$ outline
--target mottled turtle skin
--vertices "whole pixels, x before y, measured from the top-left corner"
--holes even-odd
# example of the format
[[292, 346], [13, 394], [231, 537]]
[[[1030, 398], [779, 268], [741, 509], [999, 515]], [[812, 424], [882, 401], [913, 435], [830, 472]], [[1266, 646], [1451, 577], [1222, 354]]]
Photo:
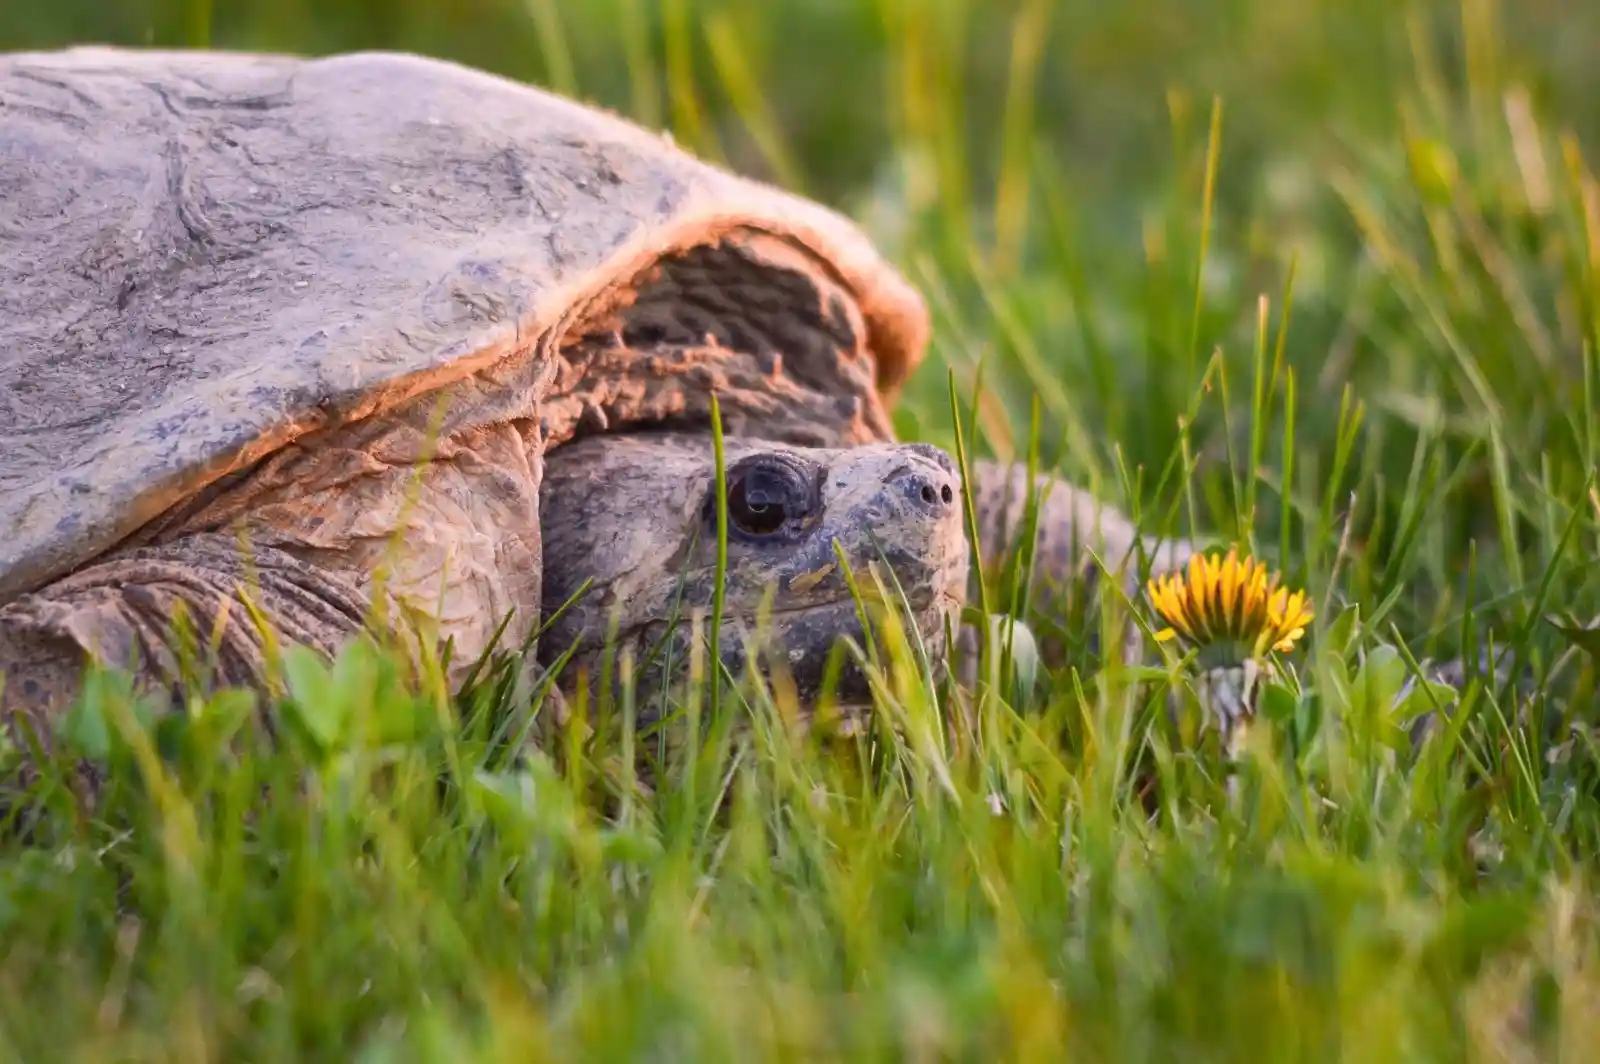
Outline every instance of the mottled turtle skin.
[[[754, 638], [759, 672], [782, 671], [802, 706], [819, 696], [829, 654], [840, 635], [863, 643], [856, 592], [867, 598], [885, 597], [915, 620], [919, 640], [938, 658], [951, 630], [975, 639], [959, 617], [972, 585], [960, 470], [947, 451], [926, 443], [876, 443], [847, 448], [799, 447], [756, 437], [726, 439], [727, 529], [725, 611], [719, 654], [735, 677], [741, 673]], [[704, 433], [646, 432], [588, 437], [548, 453], [542, 492], [545, 565], [543, 613], [553, 619], [538, 648], [545, 666], [571, 653], [564, 674], [594, 673], [603, 653], [657, 663], [634, 674], [640, 689], [659, 689], [664, 663], [686, 663], [696, 619], [709, 621], [717, 578], [717, 504], [714, 453]], [[1042, 515], [1038, 566], [1045, 580], [1064, 581], [1089, 573], [1087, 547], [1106, 551], [1131, 574], [1137, 564], [1132, 524], [1070, 486], [1040, 477]], [[986, 562], [1017, 541], [1027, 470], [979, 461], [973, 501]], [[848, 668], [831, 682], [844, 709], [860, 709], [871, 701], [863, 675]], [[1140, 545], [1162, 566], [1177, 565], [1186, 545], [1146, 541]], [[1124, 653], [1137, 655], [1143, 643], [1131, 622]]]
[[[873, 566], [906, 592], [920, 636], [937, 655], [970, 579], [957, 468], [937, 447], [896, 441], [887, 410], [925, 351], [929, 320], [921, 298], [848, 220], [814, 203], [710, 166], [611, 114], [449, 63], [385, 53], [323, 58], [88, 48], [0, 57], [0, 643], [4, 713], [50, 716], [75, 698], [86, 660], [127, 667], [155, 686], [173, 682], [172, 618], [182, 610], [216, 653], [216, 683], [258, 684], [268, 655], [244, 599], [278, 638], [331, 654], [362, 630], [403, 624], [452, 647], [452, 682], [496, 644], [513, 649], [586, 578], [594, 592], [539, 641], [544, 660], [575, 642], [591, 649], [610, 625], [639, 646], [662, 628], [669, 581], [682, 584], [694, 609], [708, 604], [713, 570], [704, 537], [712, 490], [711, 396], [721, 408], [734, 491], [725, 616], [736, 633], [771, 609], [787, 665], [802, 693], [814, 691], [827, 646], [857, 625], [834, 550], [861, 573]], [[1139, 540], [1129, 521], [1073, 487], [1044, 478], [1040, 577], [1067, 578], [1084, 567], [1084, 545], [1119, 563]], [[1020, 517], [1028, 478], [1022, 469], [983, 461], [970, 467], [985, 556], [1007, 544]], [[1186, 545], [1145, 543], [1161, 569], [1182, 562]], [[736, 664], [744, 644], [723, 641]]]
[[[943, 450], [926, 444], [870, 444], [852, 448], [796, 448], [765, 440], [734, 438], [726, 440], [727, 529], [725, 597], [732, 621], [720, 630], [720, 657], [739, 676], [749, 640], [760, 635], [770, 644], [757, 663], [769, 675], [776, 664], [794, 683], [801, 702], [814, 702], [830, 651], [839, 635], [861, 636], [857, 610], [840, 554], [860, 585], [870, 585], [869, 566], [893, 575], [924, 637], [941, 641], [945, 621], [959, 625], [970, 570], [957, 467]], [[608, 646], [640, 663], [662, 662], [637, 676], [641, 690], [658, 689], [665, 662], [687, 663], [697, 617], [704, 632], [718, 578], [717, 499], [714, 460], [704, 434], [642, 433], [580, 440], [548, 455], [544, 485], [546, 570], [543, 608], [555, 621], [540, 642], [540, 658], [548, 666], [573, 647], [567, 670], [592, 672]], [[869, 701], [860, 674], [851, 670], [834, 693], [856, 705]], [[763, 600], [770, 612], [755, 624]]]

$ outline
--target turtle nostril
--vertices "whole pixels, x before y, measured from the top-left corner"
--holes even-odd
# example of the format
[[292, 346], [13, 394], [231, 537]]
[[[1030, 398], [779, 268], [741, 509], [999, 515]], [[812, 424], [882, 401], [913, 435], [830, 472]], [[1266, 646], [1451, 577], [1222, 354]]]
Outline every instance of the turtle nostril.
[[893, 485], [900, 498], [931, 516], [942, 518], [950, 513], [955, 499], [955, 488], [950, 478], [940, 471], [901, 464], [886, 477], [886, 484]]

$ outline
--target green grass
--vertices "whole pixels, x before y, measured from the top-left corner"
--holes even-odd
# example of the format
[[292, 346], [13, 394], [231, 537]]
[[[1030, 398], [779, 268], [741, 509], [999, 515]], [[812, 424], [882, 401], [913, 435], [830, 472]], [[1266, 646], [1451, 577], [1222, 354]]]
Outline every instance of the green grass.
[[[1506, 1061], [1587, 1059], [1600, 1036], [1600, 928], [1593, 882], [1600, 845], [1600, 773], [1589, 740], [1525, 721], [1592, 720], [1596, 665], [1544, 618], [1600, 615], [1600, 188], [1591, 163], [1600, 95], [1590, 49], [1600, 14], [1570, 3], [1141, 0], [1122, 6], [1074, 0], [715, 3], [711, 1], [242, 3], [60, 0], [0, 12], [0, 45], [46, 47], [87, 39], [314, 51], [393, 46], [446, 55], [577, 93], [670, 129], [698, 151], [819, 197], [856, 215], [930, 299], [937, 339], [896, 417], [907, 434], [962, 449], [1055, 467], [1160, 529], [1244, 542], [1314, 594], [1318, 621], [1227, 788], [1217, 758], [1147, 725], [1160, 690], [1079, 652], [1109, 617], [1032, 603], [1029, 624], [1072, 650], [1072, 664], [1025, 689], [1004, 672], [972, 692], [931, 684], [903, 639], [877, 644], [881, 725], [868, 740], [828, 745], [790, 733], [785, 702], [724, 679], [694, 715], [699, 742], [669, 755], [646, 790], [632, 766], [653, 741], [615, 720], [562, 729], [504, 668], [452, 701], [432, 671], [408, 681], [387, 658], [356, 649], [331, 668], [291, 656], [276, 746], [247, 726], [248, 703], [220, 694], [183, 719], [144, 723], [109, 681], [70, 720], [70, 746], [111, 763], [92, 813], [47, 781], [0, 845], [0, 1055], [19, 1060], [1017, 1059]], [[1429, 694], [1395, 697], [1415, 663], [1490, 645], [1513, 647], [1530, 685], [1476, 680], [1447, 704], [1446, 727], [1415, 753], [1401, 731]], [[503, 737], [536, 728], [542, 752], [512, 759]], [[1003, 575], [987, 591], [994, 610], [1019, 609]]]

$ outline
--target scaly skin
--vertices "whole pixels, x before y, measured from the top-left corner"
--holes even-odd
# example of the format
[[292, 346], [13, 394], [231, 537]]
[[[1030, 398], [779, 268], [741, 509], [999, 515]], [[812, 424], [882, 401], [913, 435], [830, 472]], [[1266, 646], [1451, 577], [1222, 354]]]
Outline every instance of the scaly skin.
[[[744, 668], [747, 638], [760, 630], [763, 607], [770, 607], [770, 642], [757, 659], [764, 672], [776, 666], [789, 675], [802, 702], [812, 702], [821, 688], [830, 651], [840, 636], [863, 640], [849, 579], [865, 590], [873, 586], [870, 570], [881, 572], [891, 594], [898, 583], [921, 638], [936, 657], [943, 649], [947, 621], [958, 623], [969, 567], [956, 466], [942, 450], [923, 444], [877, 445], [837, 450], [729, 437], [724, 443], [729, 487], [727, 561], [720, 654], [735, 676]], [[665, 635], [667, 653], [638, 678], [641, 694], [657, 686], [668, 661], [676, 674], [688, 665], [693, 616], [709, 621], [716, 584], [717, 526], [714, 461], [710, 438], [704, 435], [644, 434], [589, 438], [548, 455], [540, 505], [545, 513], [544, 613], [552, 616], [589, 579], [593, 583], [540, 640], [540, 658], [547, 666], [575, 643], [578, 649], [562, 680], [594, 667], [610, 634], [642, 665]], [[846, 701], [866, 701], [862, 677], [848, 672], [838, 693]], [[762, 490], [782, 501], [753, 502]]]
[[[722, 657], [735, 676], [745, 666], [745, 638], [758, 627], [764, 604], [773, 612], [768, 662], [780, 661], [804, 704], [822, 689], [830, 650], [841, 635], [862, 642], [858, 610], [834, 552], [843, 553], [860, 587], [871, 588], [869, 569], [878, 568], [891, 594], [903, 593], [921, 641], [935, 660], [942, 659], [947, 622], [960, 626], [959, 610], [969, 589], [969, 559], [959, 473], [949, 454], [928, 444], [913, 443], [832, 450], [733, 437], [725, 441], [730, 493], [736, 494], [746, 469], [780, 464], [795, 469], [816, 493], [798, 492], [792, 533], [754, 537], [742, 529], [731, 498]], [[552, 617], [590, 579], [594, 583], [540, 641], [540, 659], [548, 667], [577, 643], [565, 676], [594, 671], [608, 635], [643, 663], [675, 617], [669, 659], [684, 667], [693, 614], [710, 615], [715, 583], [715, 511], [713, 451], [707, 436], [663, 433], [590, 438], [548, 454], [541, 496], [545, 550], [543, 612]], [[1069, 485], [1041, 475], [1037, 483], [1041, 507], [1035, 571], [1042, 582], [1061, 583], [1085, 571], [1090, 546], [1110, 565], [1120, 565], [1134, 546], [1137, 531], [1123, 516]], [[1027, 469], [977, 462], [973, 495], [983, 559], [990, 564], [1017, 539], [1028, 491]], [[1145, 542], [1159, 569], [1183, 563], [1187, 544]], [[863, 677], [847, 669], [835, 693], [845, 703], [869, 701]], [[641, 691], [659, 686], [660, 667], [635, 677]]]

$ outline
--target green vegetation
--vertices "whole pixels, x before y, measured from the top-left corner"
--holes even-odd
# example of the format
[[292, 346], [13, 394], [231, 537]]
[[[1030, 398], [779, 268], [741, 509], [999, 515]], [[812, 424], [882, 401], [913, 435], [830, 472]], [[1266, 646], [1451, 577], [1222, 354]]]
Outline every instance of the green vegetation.
[[[291, 655], [276, 747], [247, 727], [248, 700], [221, 693], [186, 718], [151, 725], [108, 679], [69, 722], [74, 747], [111, 762], [92, 814], [49, 774], [0, 846], [0, 1056], [43, 1061], [774, 1059], [1580, 1061], [1600, 1042], [1600, 924], [1592, 886], [1600, 844], [1600, 775], [1586, 724], [1595, 698], [1595, 652], [1545, 619], [1600, 616], [1600, 183], [1594, 173], [1600, 7], [1553, 0], [1432, 2], [975, 0], [584, 0], [238, 0], [23, 0], [0, 11], [0, 46], [53, 47], [86, 40], [321, 52], [379, 46], [448, 56], [573, 92], [663, 126], [700, 152], [815, 195], [857, 216], [929, 296], [938, 337], [900, 412], [902, 433], [956, 448], [958, 408], [963, 448], [1026, 458], [1034, 423], [1043, 461], [1139, 515], [1149, 528], [1236, 540], [1313, 594], [1317, 618], [1227, 787], [1217, 758], [1147, 726], [1160, 692], [1077, 652], [1124, 604], [1096, 617], [1037, 602], [1028, 620], [1082, 668], [957, 694], [925, 683], [903, 644], [880, 645], [882, 724], [869, 739], [829, 745], [790, 734], [781, 702], [728, 684], [691, 721], [700, 742], [666, 759], [650, 792], [634, 780], [628, 727], [557, 728], [502, 667], [453, 704], [435, 682], [404, 684], [388, 658], [358, 649], [331, 668]], [[1509, 644], [1532, 680], [1472, 679], [1417, 754], [1403, 734], [1431, 692], [1396, 698], [1417, 660], [1477, 652]], [[513, 760], [501, 737], [524, 722], [541, 729], [543, 752]], [[997, 580], [991, 606], [1017, 608]]]

